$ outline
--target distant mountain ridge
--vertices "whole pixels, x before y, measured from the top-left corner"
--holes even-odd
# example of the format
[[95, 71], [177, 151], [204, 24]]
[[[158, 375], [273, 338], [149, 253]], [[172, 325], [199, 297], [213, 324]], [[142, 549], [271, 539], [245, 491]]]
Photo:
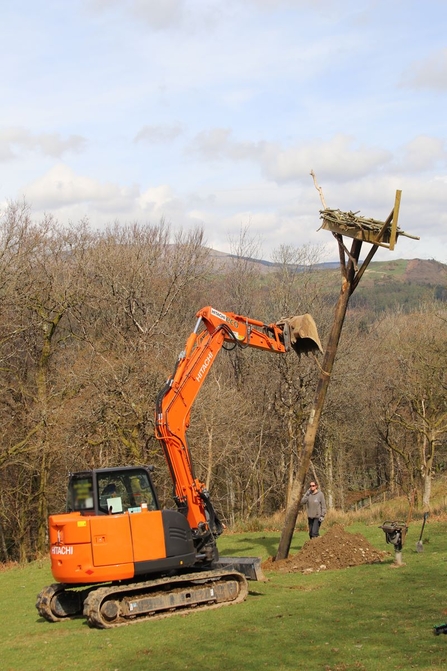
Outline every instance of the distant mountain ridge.
[[369, 274], [382, 274], [396, 280], [400, 280], [406, 282], [413, 282], [419, 284], [440, 285], [447, 286], [447, 265], [434, 260], [420, 259], [415, 259], [407, 260], [404, 259], [393, 261], [370, 263]]
[[[419, 259], [399, 259], [387, 261], [371, 262], [368, 267], [362, 280], [363, 285], [372, 282], [389, 281], [437, 286], [447, 286], [447, 265], [432, 259]], [[209, 249], [211, 258], [224, 269], [233, 261], [240, 257], [236, 255]], [[263, 273], [274, 272], [278, 267], [277, 263], [265, 260], [241, 257], [258, 268]], [[338, 269], [339, 262], [315, 263], [314, 270], [331, 271]], [[304, 266], [296, 266], [297, 271], [304, 270]]]

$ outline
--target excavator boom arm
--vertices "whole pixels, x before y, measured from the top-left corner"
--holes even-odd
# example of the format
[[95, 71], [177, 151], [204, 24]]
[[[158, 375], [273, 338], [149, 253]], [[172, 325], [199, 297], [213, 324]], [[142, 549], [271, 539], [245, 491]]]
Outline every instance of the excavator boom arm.
[[287, 324], [281, 326], [269, 324], [230, 312], [222, 312], [208, 306], [197, 312], [198, 321], [193, 332], [188, 338], [185, 349], [179, 356], [173, 375], [162, 389], [157, 400], [156, 427], [156, 436], [162, 443], [174, 485], [174, 493], [178, 507], [185, 513], [192, 529], [204, 529], [210, 526], [214, 535], [218, 535], [221, 529], [217, 519], [213, 519], [214, 513], [204, 484], [196, 479], [186, 436], [192, 406], [219, 352], [225, 343], [242, 347], [252, 347], [275, 353], [284, 353], [288, 351], [290, 342]]

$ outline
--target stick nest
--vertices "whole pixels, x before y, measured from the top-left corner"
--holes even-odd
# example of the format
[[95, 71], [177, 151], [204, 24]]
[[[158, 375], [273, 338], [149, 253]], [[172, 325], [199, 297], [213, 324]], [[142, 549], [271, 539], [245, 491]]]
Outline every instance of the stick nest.
[[[385, 222], [360, 216], [358, 212], [344, 212], [338, 209], [325, 209], [320, 211], [320, 217], [329, 228], [336, 227], [343, 230], [352, 232], [361, 230], [373, 233], [379, 233], [382, 229]], [[397, 228], [397, 232], [399, 233], [401, 229]]]

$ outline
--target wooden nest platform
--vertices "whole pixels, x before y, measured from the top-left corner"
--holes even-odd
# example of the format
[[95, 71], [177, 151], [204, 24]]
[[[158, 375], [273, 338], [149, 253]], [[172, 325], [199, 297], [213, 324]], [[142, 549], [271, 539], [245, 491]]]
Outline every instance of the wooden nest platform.
[[325, 209], [320, 211], [320, 217], [323, 221], [321, 228], [331, 231], [334, 234], [353, 238], [387, 248], [393, 250], [399, 234], [414, 239], [420, 239], [407, 234], [397, 227], [401, 191], [397, 191], [394, 208], [388, 218], [384, 221], [359, 216], [359, 212], [344, 212], [338, 209]]
[[[343, 212], [339, 210], [328, 209], [320, 211], [320, 216], [323, 220], [322, 228], [332, 232], [371, 243], [380, 242], [386, 244], [390, 244], [391, 234], [391, 225], [385, 226], [385, 222], [360, 216], [356, 213], [351, 212]], [[396, 239], [401, 232], [396, 226]]]

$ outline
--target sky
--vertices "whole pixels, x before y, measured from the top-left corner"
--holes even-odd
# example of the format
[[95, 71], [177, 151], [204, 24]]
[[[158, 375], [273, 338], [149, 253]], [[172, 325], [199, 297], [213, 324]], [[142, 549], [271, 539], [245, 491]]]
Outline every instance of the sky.
[[374, 260], [409, 258], [433, 259], [447, 264], [447, 0], [120, 0], [3, 0], [0, 30], [0, 57], [3, 63], [0, 90], [0, 210], [12, 202], [26, 200], [35, 221], [50, 213], [62, 225], [87, 219], [94, 230], [115, 224], [168, 222], [173, 231], [203, 227], [206, 246], [232, 253], [243, 231], [257, 245], [257, 257], [269, 260], [281, 246], [322, 246], [324, 260], [338, 260], [338, 249], [331, 233], [320, 229], [321, 199], [309, 173], [313, 170], [328, 207], [385, 221], [394, 205], [396, 190], [402, 191], [398, 228], [421, 240], [400, 236], [394, 251], [380, 249]]

